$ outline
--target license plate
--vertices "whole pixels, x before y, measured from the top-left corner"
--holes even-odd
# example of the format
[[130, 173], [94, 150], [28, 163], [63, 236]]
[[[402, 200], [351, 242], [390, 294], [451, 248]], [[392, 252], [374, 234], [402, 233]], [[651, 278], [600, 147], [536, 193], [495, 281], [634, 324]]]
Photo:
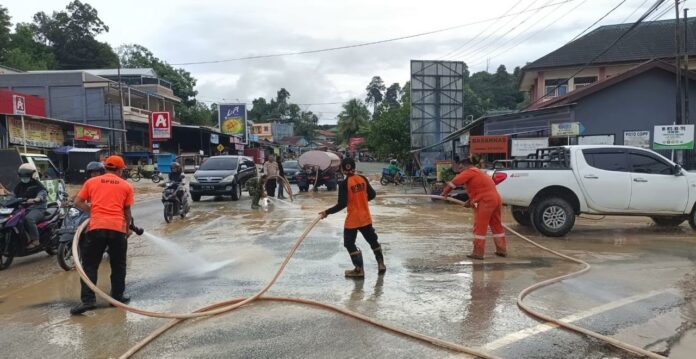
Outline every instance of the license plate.
[[202, 189], [207, 190], [213, 190], [214, 188], [214, 186], [202, 186]]

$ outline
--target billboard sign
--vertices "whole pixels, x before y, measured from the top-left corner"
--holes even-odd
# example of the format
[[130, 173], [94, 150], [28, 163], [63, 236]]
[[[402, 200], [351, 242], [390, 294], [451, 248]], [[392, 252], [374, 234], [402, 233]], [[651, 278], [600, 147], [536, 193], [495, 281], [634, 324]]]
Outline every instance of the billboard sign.
[[584, 128], [580, 122], [570, 122], [564, 123], [551, 124], [551, 137], [563, 137], [578, 136], [584, 132]]
[[549, 143], [548, 138], [544, 137], [545, 138], [536, 138], [514, 139], [512, 140], [511, 153], [511, 157], [525, 157], [530, 154], [535, 154], [537, 149], [549, 147]]
[[241, 138], [244, 144], [248, 143], [248, 127], [246, 123], [247, 113], [245, 104], [218, 104], [219, 121], [218, 125], [222, 134], [229, 135]]
[[215, 144], [219, 144], [219, 135], [217, 134], [210, 134], [210, 143]]
[[589, 136], [578, 136], [578, 145], [615, 145], [615, 135], [591, 135]]
[[25, 115], [26, 113], [26, 98], [23, 96], [17, 95], [13, 95], [13, 114], [18, 115]]
[[152, 112], [150, 122], [151, 136], [152, 140], [166, 140], [171, 139], [171, 134], [172, 124], [169, 112]]
[[25, 119], [25, 128], [26, 138], [22, 126], [22, 122], [20, 118], [8, 116], [7, 119], [9, 143], [46, 148], [54, 148], [63, 146], [64, 142], [63, 130], [60, 125], [50, 124], [39, 121]]
[[650, 131], [624, 131], [624, 146], [631, 146], [643, 148], [648, 149], [650, 148]]
[[508, 136], [470, 136], [470, 153], [475, 154], [507, 154], [508, 150]]
[[689, 149], [688, 150], [694, 149], [694, 125], [665, 125], [663, 126], [655, 126], [654, 130], [653, 149], [658, 150]]
[[74, 125], [74, 139], [78, 141], [100, 142], [101, 138], [101, 130], [98, 128], [94, 128], [89, 126], [79, 125]]
[[361, 137], [353, 137], [349, 139], [349, 147], [350, 151], [356, 151], [359, 146], [364, 143], [365, 139]]

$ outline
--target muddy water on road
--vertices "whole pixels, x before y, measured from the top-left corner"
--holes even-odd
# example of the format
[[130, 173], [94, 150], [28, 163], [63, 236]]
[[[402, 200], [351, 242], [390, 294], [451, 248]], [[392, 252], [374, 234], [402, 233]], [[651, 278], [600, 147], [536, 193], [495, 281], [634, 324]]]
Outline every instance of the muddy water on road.
[[[492, 241], [488, 241], [486, 262], [474, 264], [464, 256], [471, 251], [471, 213], [459, 207], [420, 199], [378, 199], [372, 206], [374, 223], [385, 253], [388, 272], [383, 278], [376, 275], [376, 264], [368, 245], [359, 236], [367, 273], [365, 281], [343, 279], [342, 271], [351, 265], [342, 243], [343, 212], [322, 221], [303, 244], [270, 295], [305, 297], [340, 305], [381, 320], [449, 340], [474, 346], [498, 343], [489, 349], [505, 357], [629, 357], [576, 335], [558, 330], [542, 331], [543, 338], [522, 332], [539, 324], [519, 311], [514, 301], [518, 292], [535, 282], [572, 271], [579, 268], [510, 237], [510, 258], [493, 257]], [[641, 218], [610, 218], [602, 221], [580, 220], [575, 231], [565, 239], [540, 238], [524, 228], [518, 228], [541, 243], [593, 263], [595, 269], [588, 275], [558, 284], [528, 297], [533, 306], [560, 317], [583, 313], [581, 325], [642, 345], [651, 345], [657, 350], [673, 350], [673, 357], [679, 358], [693, 346], [693, 320], [694, 296], [690, 294], [695, 260], [693, 232], [686, 227], [670, 231], [659, 230]], [[158, 205], [150, 205], [138, 218], [149, 230], [210, 262], [233, 260], [230, 264], [204, 276], [187, 275], [187, 260], [163, 252], [148, 241], [135, 238], [130, 240], [127, 290], [133, 298], [132, 305], [151, 310], [190, 311], [219, 300], [251, 294], [270, 278], [292, 243], [315, 214], [335, 202], [335, 193], [302, 193], [293, 205], [275, 204], [267, 211], [251, 211], [248, 196], [238, 202], [206, 200], [195, 204], [189, 218], [164, 225]], [[412, 357], [448, 357], [451, 353], [390, 335], [329, 313], [297, 306], [265, 303], [211, 320], [196, 320], [168, 333], [145, 350], [141, 357], [222, 356], [241, 357], [268, 356], [306, 357], [346, 353], [365, 355]], [[33, 273], [12, 268], [0, 275], [27, 275], [25, 286], [0, 286], [0, 319], [5, 325], [0, 345], [6, 353], [36, 357], [105, 357], [118, 355], [163, 322], [104, 307], [80, 317], [70, 317], [67, 310], [80, 298], [76, 273], [56, 272], [33, 284]], [[650, 291], [667, 291], [609, 310], [594, 313], [602, 305]], [[100, 270], [100, 287], [108, 289], [108, 262]], [[365, 348], [356, 348], [351, 338], [358, 338]], [[377, 187], [380, 194], [400, 189]], [[504, 222], [513, 223], [507, 213]]]

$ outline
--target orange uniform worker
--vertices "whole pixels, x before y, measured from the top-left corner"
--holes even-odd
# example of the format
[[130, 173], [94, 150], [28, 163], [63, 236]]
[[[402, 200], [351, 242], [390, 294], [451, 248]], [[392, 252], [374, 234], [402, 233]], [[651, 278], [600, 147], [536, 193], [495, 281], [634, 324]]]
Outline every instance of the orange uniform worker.
[[[124, 295], [125, 289], [127, 242], [129, 232], [128, 226], [132, 221], [131, 207], [134, 203], [134, 191], [130, 184], [124, 180], [119, 175], [125, 166], [124, 160], [118, 156], [109, 156], [104, 162], [106, 173], [87, 180], [75, 199], [75, 206], [90, 214], [85, 243], [81, 243], [81, 253], [84, 270], [91, 281], [96, 284], [99, 265], [102, 259], [103, 254], [108, 246], [111, 270], [111, 297], [123, 303], [128, 303], [130, 298]], [[96, 307], [96, 300], [95, 293], [81, 281], [81, 304], [71, 309], [71, 314], [81, 314]]]
[[339, 184], [338, 193], [338, 201], [336, 205], [319, 213], [323, 218], [338, 212], [347, 207], [347, 214], [344, 226], [344, 246], [349, 253], [354, 269], [345, 271], [345, 277], [364, 278], [363, 261], [361, 251], [356, 247], [357, 232], [361, 233], [372, 249], [378, 264], [378, 274], [384, 274], [386, 269], [382, 252], [377, 235], [373, 227], [368, 202], [375, 198], [376, 194], [366, 177], [355, 174], [355, 161], [350, 158], [344, 158], [341, 164], [341, 170], [347, 178]]
[[459, 173], [446, 187], [442, 193], [442, 197], [447, 197], [450, 191], [458, 186], [465, 185], [469, 198], [468, 205], [474, 208], [474, 224], [473, 228], [474, 236], [474, 240], [473, 253], [467, 257], [480, 260], [484, 259], [485, 242], [488, 226], [492, 231], [496, 250], [495, 254], [502, 257], [507, 257], [507, 243], [501, 217], [502, 207], [502, 200], [491, 177], [487, 175], [479, 169], [474, 166], [470, 159], [463, 159], [456, 164], [454, 170]]

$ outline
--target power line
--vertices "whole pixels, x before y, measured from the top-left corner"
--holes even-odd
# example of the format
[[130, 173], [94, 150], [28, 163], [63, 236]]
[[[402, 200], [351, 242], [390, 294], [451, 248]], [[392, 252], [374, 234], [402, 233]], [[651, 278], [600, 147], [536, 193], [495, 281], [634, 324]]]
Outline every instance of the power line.
[[[487, 40], [497, 33], [499, 29], [496, 29], [495, 31], [487, 35], [487, 36], [480, 40], [472, 46], [473, 50], [471, 48], [467, 49], [462, 52], [461, 51], [454, 55], [450, 58], [457, 58], [462, 57], [467, 54], [471, 53], [471, 51], [475, 52], [487, 46], [486, 40]], [[522, 11], [537, 11], [543, 8], [543, 7], [530, 10], [528, 9], [535, 4], [539, 0], [535, 0], [531, 3]], [[506, 35], [512, 31], [521, 24], [522, 24], [530, 18], [527, 18], [510, 29], [504, 34], [502, 36]]]
[[484, 23], [518, 15], [524, 13], [542, 9], [571, 2], [577, 0], [564, 0], [558, 2], [531, 9], [527, 9], [523, 11], [506, 15], [444, 28], [430, 31], [398, 37], [350, 45], [333, 47], [327, 48], [270, 54], [266, 54], [249, 56], [226, 59], [175, 63], [169, 64], [175, 66], [182, 66], [191, 65], [210, 64], [249, 60], [269, 58], [309, 54], [333, 51], [369, 46], [420, 37], [454, 30], [478, 24]]
[[[500, 52], [498, 52], [493, 55], [484, 56], [480, 58], [478, 62], [473, 63], [470, 67], [472, 68], [481, 64], [485, 61], [486, 58], [494, 57], [499, 55], [503, 52], [508, 52], [522, 44], [527, 42], [528, 40], [547, 29], [558, 22], [559, 20], [564, 18], [570, 13], [574, 11], [584, 4], [588, 0], [584, 0], [578, 4], [574, 7], [570, 9], [566, 12], [556, 19], [552, 21], [544, 27], [534, 32], [520, 41], [518, 41], [512, 46], [507, 48]], [[506, 42], [503, 46], [509, 43], [514, 41], [519, 35]], [[502, 46], [498, 48], [499, 50]]]
[[[480, 32], [473, 37], [464, 42], [461, 46], [439, 58], [439, 60], [445, 59], [453, 54], [458, 52], [470, 43], [475, 40], [480, 36], [487, 31], [493, 26], [499, 22], [502, 18], [492, 22], [485, 28]], [[503, 14], [503, 16], [507, 15], [511, 11], [518, 5], [523, 1], [519, 0]]]
[[[516, 40], [520, 37], [525, 35], [527, 33], [526, 31], [531, 29], [537, 24], [533, 24], [522, 31], [518, 34], [508, 39], [498, 46], [491, 49], [489, 54], [494, 52], [506, 46], [510, 43]], [[542, 18], [546, 18], [562, 8], [560, 7], [554, 9], [549, 13]], [[498, 42], [503, 39], [509, 33], [515, 29], [510, 29], [512, 30], [497, 39], [494, 44]], [[472, 57], [476, 54], [482, 52], [476, 51], [468, 55]], [[586, 0], [583, 0], [583, 1], [573, 8], [576, 8], [583, 4]], [[490, 55], [484, 55], [483, 58], [490, 58]], [[526, 20], [519, 24], [520, 25], [530, 19], [526, 19]], [[532, 32], [532, 36], [539, 32], [538, 31], [533, 33]], [[549, 27], [552, 23], [548, 25]]]
[[583, 35], [590, 29], [600, 22], [612, 13], [622, 5], [626, 2], [626, 0], [622, 0], [613, 8], [597, 20], [578, 34], [576, 36], [566, 43], [566, 45], [576, 40]]
[[542, 96], [527, 106], [531, 106], [544, 99], [550, 94], [555, 92], [560, 86], [567, 85], [568, 81], [579, 74], [595, 61], [605, 54], [626, 36], [638, 26], [650, 15], [657, 10], [657, 8], [666, 0], [657, 0], [642, 16], [625, 31], [612, 42], [612, 43], [586, 63], [572, 75], [559, 83], [550, 90], [548, 91]]

